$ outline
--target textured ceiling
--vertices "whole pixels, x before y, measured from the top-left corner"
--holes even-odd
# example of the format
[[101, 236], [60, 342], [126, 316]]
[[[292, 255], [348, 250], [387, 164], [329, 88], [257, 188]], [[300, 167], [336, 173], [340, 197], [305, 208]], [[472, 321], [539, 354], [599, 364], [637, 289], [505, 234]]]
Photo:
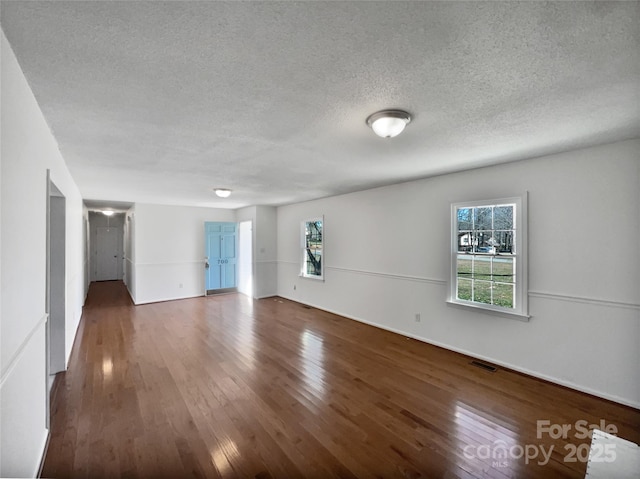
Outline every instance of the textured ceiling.
[[[1, 3], [1, 25], [14, 50], [83, 196], [88, 199], [224, 207], [284, 204], [640, 136], [640, 4], [636, 2], [472, 2], [58, 2], [11, 1]], [[365, 123], [366, 116], [382, 108], [404, 108], [415, 116], [402, 135], [390, 141], [376, 137]], [[233, 195], [225, 201], [214, 197], [212, 187], [233, 188]]]

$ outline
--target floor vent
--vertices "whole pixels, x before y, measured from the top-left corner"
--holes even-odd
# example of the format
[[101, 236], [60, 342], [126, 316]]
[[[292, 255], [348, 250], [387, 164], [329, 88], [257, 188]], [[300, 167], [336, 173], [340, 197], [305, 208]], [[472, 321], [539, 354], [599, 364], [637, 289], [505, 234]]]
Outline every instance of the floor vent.
[[488, 364], [483, 363], [475, 360], [470, 363], [471, 364], [479, 368], [492, 372], [496, 372], [497, 368]]

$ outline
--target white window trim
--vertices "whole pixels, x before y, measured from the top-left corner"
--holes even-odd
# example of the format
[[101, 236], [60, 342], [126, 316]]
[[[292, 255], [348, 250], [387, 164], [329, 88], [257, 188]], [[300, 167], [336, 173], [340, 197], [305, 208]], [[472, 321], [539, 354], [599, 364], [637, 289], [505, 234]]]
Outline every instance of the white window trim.
[[[324, 281], [325, 255], [325, 228], [324, 215], [304, 219], [301, 223], [300, 242], [300, 248], [301, 254], [300, 256], [301, 264], [299, 277], [320, 281]], [[321, 272], [320, 276], [307, 274], [305, 266], [306, 264], [306, 223], [311, 222], [316, 222], [321, 220], [322, 224], [322, 251]]]
[[[527, 191], [523, 195], [515, 197], [458, 202], [451, 205], [451, 250], [449, 288], [447, 303], [454, 306], [485, 313], [524, 321], [528, 321], [530, 317], [528, 313], [528, 253], [527, 246], [528, 230]], [[516, 242], [515, 243], [516, 279], [515, 308], [509, 308], [457, 299], [457, 258], [458, 252], [457, 209], [463, 207], [478, 207], [488, 205], [498, 205], [501, 204], [516, 204], [515, 219]]]

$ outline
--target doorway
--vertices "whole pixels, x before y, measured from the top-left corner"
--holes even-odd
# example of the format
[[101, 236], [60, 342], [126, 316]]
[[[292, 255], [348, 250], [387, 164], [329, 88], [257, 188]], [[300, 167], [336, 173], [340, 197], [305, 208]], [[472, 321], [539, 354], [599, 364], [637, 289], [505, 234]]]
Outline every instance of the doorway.
[[48, 177], [47, 214], [46, 222], [47, 254], [45, 304], [48, 317], [46, 330], [47, 384], [47, 424], [49, 424], [49, 398], [54, 379], [56, 374], [66, 370], [66, 346], [65, 342], [66, 332], [66, 265], [66, 200], [64, 196], [54, 183]]
[[91, 211], [89, 215], [90, 237], [90, 259], [91, 281], [103, 281], [122, 280], [124, 275], [123, 255], [124, 249], [124, 213], [114, 213], [108, 216], [101, 211]]
[[237, 253], [238, 249], [237, 236], [237, 224], [225, 222], [205, 222], [205, 295], [237, 291]]
[[118, 275], [120, 229], [116, 227], [98, 227], [96, 234], [96, 281], [105, 281], [121, 279]]

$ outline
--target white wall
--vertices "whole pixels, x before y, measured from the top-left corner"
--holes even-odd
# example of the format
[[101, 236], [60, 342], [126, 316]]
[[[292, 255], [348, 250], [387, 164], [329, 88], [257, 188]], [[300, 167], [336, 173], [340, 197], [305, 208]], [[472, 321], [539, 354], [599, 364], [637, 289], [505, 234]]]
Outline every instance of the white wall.
[[277, 212], [275, 207], [265, 206], [254, 206], [237, 210], [143, 204], [137, 203], [126, 214], [129, 219], [125, 234], [125, 281], [135, 305], [204, 295], [204, 222], [211, 221], [239, 222], [252, 221], [253, 251], [253, 297], [260, 298], [277, 294], [277, 253], [276, 230]]
[[260, 298], [277, 295], [277, 209], [270, 206], [254, 206], [237, 210], [143, 204], [137, 203], [126, 215], [130, 218], [131, 252], [125, 246], [125, 274], [126, 282], [133, 300], [137, 304], [200, 296], [204, 294], [204, 222], [211, 221], [232, 222], [251, 221], [253, 241], [253, 297]]
[[204, 223], [208, 221], [236, 222], [235, 211], [222, 209], [144, 204], [136, 203], [134, 216], [135, 224], [134, 246], [135, 254], [132, 275], [135, 275], [135, 289], [134, 302], [138, 304], [199, 296], [204, 295], [204, 260], [205, 254], [204, 231]]
[[6, 38], [2, 32], [1, 45], [1, 126], [2, 130], [1, 157], [1, 247], [0, 278], [1, 336], [0, 425], [1, 435], [0, 442], [1, 454], [0, 477], [27, 477], [36, 475], [47, 436], [46, 423], [45, 291], [46, 283], [46, 233], [47, 169], [51, 169], [51, 179], [66, 198], [66, 353], [68, 359], [81, 314], [84, 292], [83, 206], [80, 194], [69, 173], [57, 146]]
[[268, 206], [256, 206], [256, 246], [255, 250], [256, 260], [256, 267], [255, 271], [256, 279], [256, 285], [255, 298], [262, 298], [277, 295], [277, 208]]
[[[640, 234], [640, 139], [534, 159], [277, 208], [278, 275], [279, 295], [538, 376], [549, 380], [640, 408], [640, 347], [640, 248], [636, 245]], [[529, 191], [529, 323], [460, 309], [446, 304], [450, 243], [450, 203], [461, 201], [515, 196]], [[300, 278], [300, 222], [307, 217], [325, 215], [325, 282]], [[421, 313], [422, 322], [414, 322], [414, 313]]]

